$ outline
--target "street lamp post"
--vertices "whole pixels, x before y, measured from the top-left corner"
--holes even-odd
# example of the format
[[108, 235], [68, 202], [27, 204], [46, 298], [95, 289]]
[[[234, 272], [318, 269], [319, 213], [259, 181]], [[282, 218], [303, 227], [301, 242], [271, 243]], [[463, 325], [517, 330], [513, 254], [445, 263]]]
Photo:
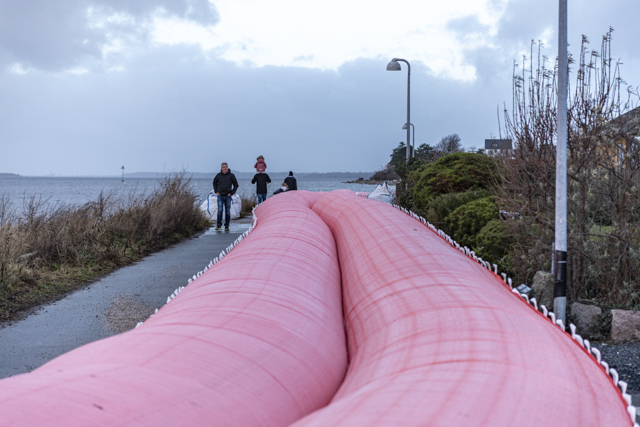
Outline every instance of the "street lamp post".
[[123, 166], [121, 167], [122, 173], [122, 182], [124, 182], [124, 173], [125, 167]]
[[566, 293], [567, 283], [566, 279], [567, 265], [567, 142], [568, 124], [567, 105], [568, 89], [567, 16], [567, 0], [559, 0], [558, 66], [558, 95], [556, 173], [555, 214], [554, 279], [554, 312], [557, 319], [561, 319], [566, 326]]
[[[412, 142], [411, 153], [411, 157], [415, 157], [415, 126], [411, 123], [408, 124], [412, 127]], [[402, 128], [403, 130], [406, 129], [407, 129], [407, 124], [405, 123]]]
[[[407, 97], [407, 123], [411, 124], [410, 117], [410, 74], [411, 70], [409, 62], [403, 59], [397, 58], [393, 58], [387, 65], [387, 71], [400, 71], [401, 67], [399, 61], [407, 63], [408, 69], [408, 74]], [[407, 126], [407, 138], [406, 142], [407, 146], [406, 151], [406, 161], [408, 162], [410, 155], [409, 145], [410, 141], [410, 130]]]

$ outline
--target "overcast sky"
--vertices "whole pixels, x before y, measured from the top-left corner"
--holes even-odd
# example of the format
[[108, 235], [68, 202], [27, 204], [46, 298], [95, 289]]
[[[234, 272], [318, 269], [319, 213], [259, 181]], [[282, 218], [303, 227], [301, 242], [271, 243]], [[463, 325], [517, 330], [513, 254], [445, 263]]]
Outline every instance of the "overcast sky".
[[[458, 133], [464, 146], [482, 147], [485, 138], [498, 135], [497, 108], [510, 103], [512, 66], [529, 48], [531, 40], [543, 40], [547, 57], [557, 56], [558, 0], [232, 0], [0, 0], [0, 171], [28, 175], [118, 175], [123, 164], [127, 172], [189, 169], [194, 172], [215, 172], [223, 160], [234, 170], [251, 171], [257, 155], [264, 155], [270, 171], [326, 172], [331, 171], [373, 171], [388, 162], [391, 149], [405, 139], [407, 67], [403, 62], [401, 72], [386, 72], [386, 64], [395, 56], [411, 62], [411, 120], [416, 130], [416, 144], [436, 144], [445, 134]], [[614, 28], [613, 57], [623, 59], [622, 76], [632, 86], [640, 85], [640, 0], [569, 0], [569, 50], [577, 54], [582, 33], [588, 36], [596, 50], [610, 25]]]

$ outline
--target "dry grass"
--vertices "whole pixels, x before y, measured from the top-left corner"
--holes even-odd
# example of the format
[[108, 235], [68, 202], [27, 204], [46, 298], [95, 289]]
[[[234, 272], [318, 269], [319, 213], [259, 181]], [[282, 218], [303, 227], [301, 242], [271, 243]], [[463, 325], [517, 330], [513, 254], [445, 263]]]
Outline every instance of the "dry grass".
[[0, 196], [0, 320], [9, 318], [18, 311], [32, 305], [44, 302], [118, 268], [204, 229], [209, 224], [198, 208], [196, 195], [190, 187], [190, 180], [182, 173], [160, 179], [155, 189], [147, 193], [132, 192], [126, 195], [100, 194], [97, 200], [81, 205], [48, 204], [46, 200], [35, 197], [25, 201], [20, 215], [8, 198]]
[[241, 197], [242, 204], [242, 208], [240, 214], [240, 218], [251, 217], [253, 209], [257, 204], [257, 195], [254, 194], [248, 197], [243, 194]]

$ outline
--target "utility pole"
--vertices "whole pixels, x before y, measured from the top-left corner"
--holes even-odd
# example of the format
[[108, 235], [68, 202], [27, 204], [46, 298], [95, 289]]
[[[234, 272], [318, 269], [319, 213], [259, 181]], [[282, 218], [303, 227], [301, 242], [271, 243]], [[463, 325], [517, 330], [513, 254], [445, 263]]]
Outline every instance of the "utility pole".
[[556, 166], [555, 221], [554, 274], [554, 311], [556, 318], [561, 320], [566, 327], [567, 252], [567, 150], [568, 116], [567, 112], [568, 82], [568, 58], [567, 47], [568, 43], [567, 30], [567, 0], [559, 0], [558, 63], [558, 88]]
[[126, 182], [124, 180], [124, 173], [125, 167], [123, 166], [121, 167], [122, 171], [122, 182]]

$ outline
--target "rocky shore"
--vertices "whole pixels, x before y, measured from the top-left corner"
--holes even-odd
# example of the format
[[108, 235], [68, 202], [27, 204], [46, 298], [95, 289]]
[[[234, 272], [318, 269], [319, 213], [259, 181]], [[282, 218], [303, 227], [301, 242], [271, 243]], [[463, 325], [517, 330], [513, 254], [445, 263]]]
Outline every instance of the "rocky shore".
[[372, 185], [378, 185], [384, 183], [385, 181], [390, 185], [396, 185], [400, 181], [400, 177], [391, 166], [387, 168], [376, 172], [371, 176], [367, 179], [360, 177], [356, 180], [342, 182], [345, 183], [365, 184]]
[[[370, 185], [377, 185], [381, 184], [385, 182], [385, 180], [368, 179], [360, 178], [359, 179], [351, 181], [344, 181], [343, 183], [363, 184]], [[399, 180], [386, 180], [387, 184], [390, 185], [397, 185], [397, 184]]]

